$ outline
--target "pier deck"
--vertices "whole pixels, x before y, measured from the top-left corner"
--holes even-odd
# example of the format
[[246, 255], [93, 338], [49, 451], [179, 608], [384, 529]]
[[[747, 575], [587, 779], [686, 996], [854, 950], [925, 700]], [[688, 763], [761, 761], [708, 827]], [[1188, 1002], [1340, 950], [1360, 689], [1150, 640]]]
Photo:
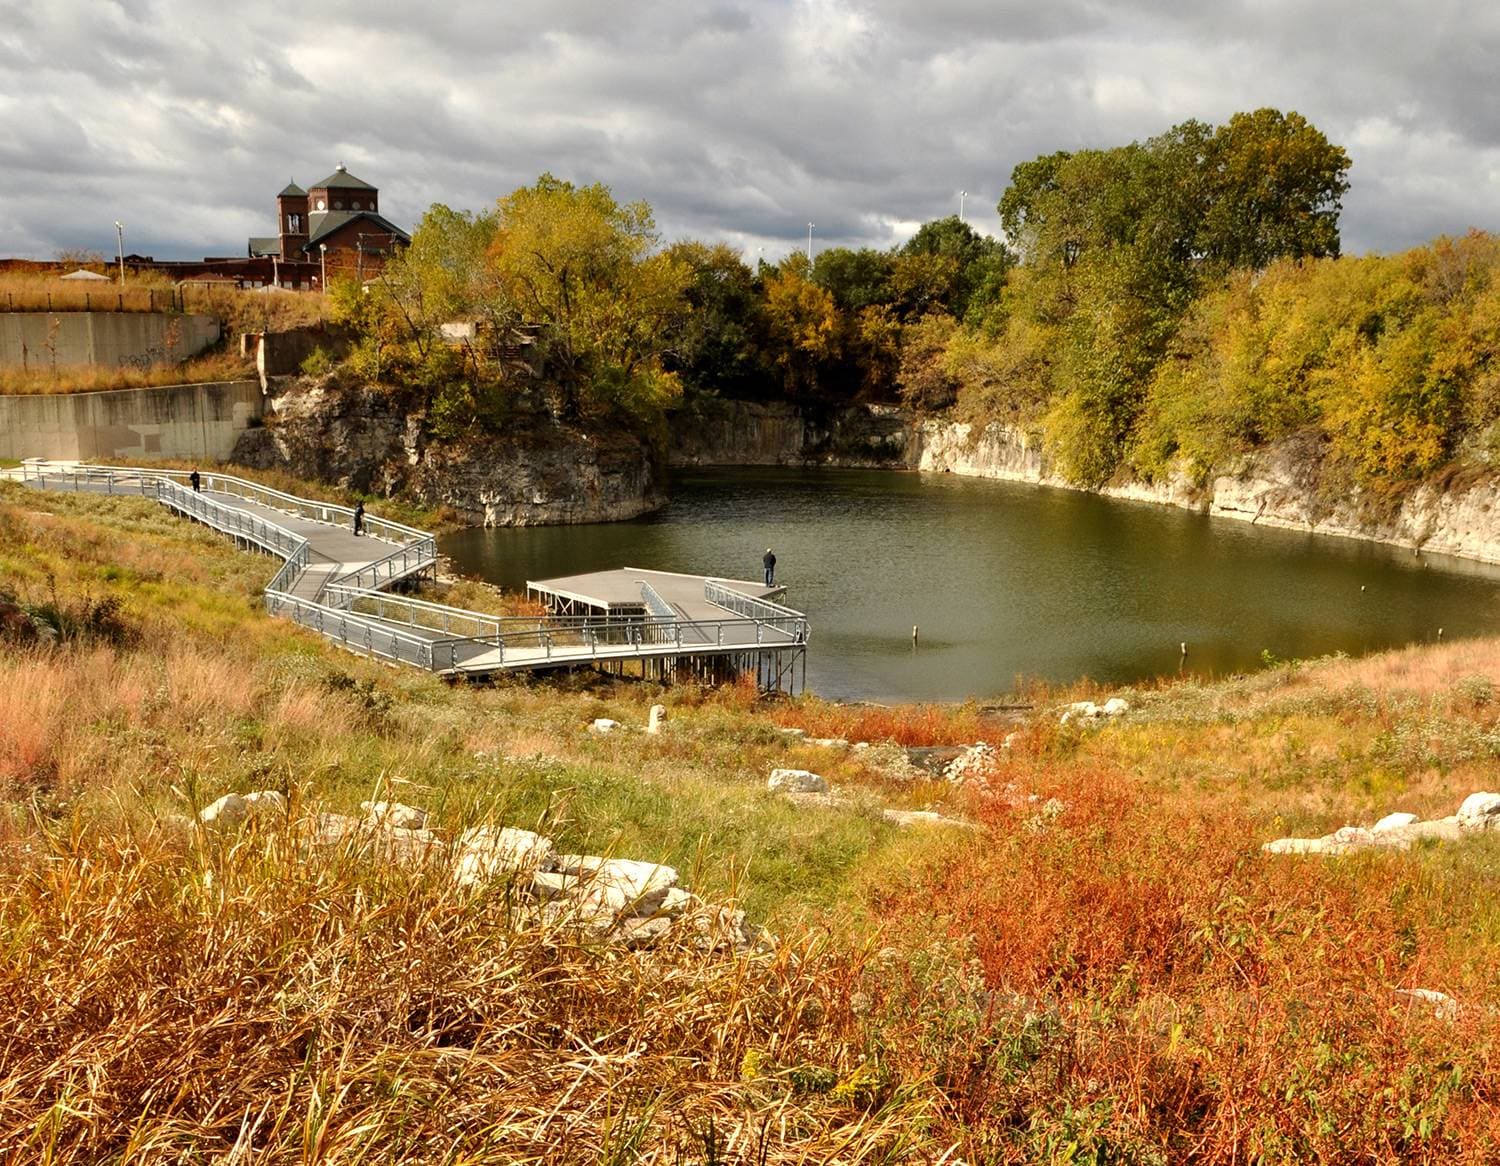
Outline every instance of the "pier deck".
[[301, 498], [214, 471], [202, 474], [202, 491], [192, 491], [183, 472], [30, 461], [19, 470], [0, 472], [39, 488], [147, 496], [240, 542], [276, 554], [286, 562], [264, 591], [269, 613], [293, 619], [352, 651], [418, 667], [446, 676], [476, 676], [585, 666], [622, 674], [632, 664], [640, 675], [671, 682], [683, 678], [716, 683], [752, 671], [765, 688], [795, 687], [795, 663], [803, 662], [810, 629], [805, 615], [779, 603], [785, 589], [744, 581], [626, 568], [529, 583], [527, 590], [549, 606], [547, 617], [493, 616], [393, 594], [384, 589], [397, 582], [436, 569], [436, 542], [429, 533], [366, 514], [366, 535], [353, 535], [350, 508]]

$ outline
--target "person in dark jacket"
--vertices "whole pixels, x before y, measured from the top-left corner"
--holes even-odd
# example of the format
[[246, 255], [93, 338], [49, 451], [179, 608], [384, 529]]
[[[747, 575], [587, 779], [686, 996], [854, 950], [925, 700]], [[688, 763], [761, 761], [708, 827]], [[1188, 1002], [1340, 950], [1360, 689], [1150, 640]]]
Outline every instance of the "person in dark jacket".
[[777, 561], [772, 549], [768, 547], [763, 557], [764, 575], [764, 580], [767, 587], [775, 586], [775, 569]]
[[201, 492], [201, 480], [199, 472], [195, 468], [190, 474], [189, 479], [194, 492]]
[[363, 535], [365, 531], [363, 502], [358, 502], [354, 510], [353, 517], [353, 533], [357, 536]]

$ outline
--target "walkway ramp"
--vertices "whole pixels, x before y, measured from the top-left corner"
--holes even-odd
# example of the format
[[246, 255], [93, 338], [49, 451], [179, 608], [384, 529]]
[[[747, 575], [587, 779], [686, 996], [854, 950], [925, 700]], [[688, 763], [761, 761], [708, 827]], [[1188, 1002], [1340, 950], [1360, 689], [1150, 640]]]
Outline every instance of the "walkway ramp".
[[547, 617], [494, 616], [389, 593], [391, 585], [436, 571], [436, 541], [429, 532], [365, 514], [363, 535], [354, 534], [352, 508], [287, 494], [235, 476], [206, 472], [195, 490], [185, 472], [131, 467], [108, 467], [30, 459], [18, 470], [0, 472], [37, 488], [150, 497], [173, 510], [285, 561], [264, 592], [268, 612], [299, 622], [352, 651], [415, 666], [447, 676], [479, 676], [585, 665], [620, 672], [630, 663], [645, 677], [718, 681], [753, 671], [765, 688], [795, 687], [796, 663], [804, 663], [810, 629], [806, 616], [780, 603], [785, 591], [749, 582], [631, 568], [530, 583], [527, 591], [547, 604]]

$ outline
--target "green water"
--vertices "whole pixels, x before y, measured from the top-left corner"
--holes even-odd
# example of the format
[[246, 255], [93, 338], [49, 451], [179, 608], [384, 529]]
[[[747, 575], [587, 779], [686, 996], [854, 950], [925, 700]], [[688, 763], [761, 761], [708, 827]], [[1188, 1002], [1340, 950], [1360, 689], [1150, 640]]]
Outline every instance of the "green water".
[[[810, 614], [813, 632], [807, 672], [810, 688], [829, 697], [886, 700], [960, 699], [1002, 694], [1020, 677], [1119, 683], [1180, 670], [1180, 642], [1189, 643], [1188, 669], [1218, 675], [1261, 667], [1263, 650], [1283, 659], [1368, 651], [1413, 642], [1490, 633], [1500, 617], [1500, 568], [1354, 541], [1250, 526], [1166, 507], [1114, 501], [1083, 493], [952, 476], [875, 471], [738, 469], [684, 472], [674, 480], [672, 504], [652, 516], [628, 523], [458, 532], [440, 541], [458, 569], [515, 589], [532, 580], [621, 565], [755, 580], [765, 547], [774, 547], [790, 604]], [[920, 626], [920, 645], [911, 647], [912, 625]]]

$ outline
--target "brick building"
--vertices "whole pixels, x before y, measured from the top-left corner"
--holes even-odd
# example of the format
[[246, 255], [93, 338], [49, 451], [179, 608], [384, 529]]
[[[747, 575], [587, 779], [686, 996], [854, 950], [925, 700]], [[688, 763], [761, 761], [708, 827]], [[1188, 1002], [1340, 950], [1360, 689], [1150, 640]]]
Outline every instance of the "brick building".
[[306, 282], [309, 264], [318, 270], [315, 285], [320, 284], [325, 267], [329, 279], [342, 275], [365, 279], [380, 273], [386, 257], [411, 241], [406, 233], [379, 214], [379, 192], [376, 187], [355, 176], [340, 163], [333, 174], [305, 190], [291, 182], [277, 196], [278, 235], [248, 239], [249, 259], [272, 259], [286, 265], [299, 282]]

